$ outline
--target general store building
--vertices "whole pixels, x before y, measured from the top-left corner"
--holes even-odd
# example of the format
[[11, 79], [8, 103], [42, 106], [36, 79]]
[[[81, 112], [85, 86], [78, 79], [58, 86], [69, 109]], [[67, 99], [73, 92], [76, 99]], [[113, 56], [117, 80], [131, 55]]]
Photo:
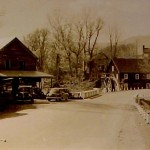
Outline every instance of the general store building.
[[5, 45], [1, 45], [0, 50], [0, 79], [1, 85], [7, 85], [8, 81], [12, 80], [12, 85], [14, 80], [14, 82], [19, 82], [19, 84], [27, 84], [34, 85], [32, 86], [39, 84], [37, 85], [41, 86], [41, 79], [44, 78], [50, 78], [52, 81], [53, 77], [54, 76], [43, 72], [39, 72], [36, 68], [38, 59], [37, 56], [32, 53], [18, 38], [14, 38], [14, 39], [10, 41], [6, 44]]

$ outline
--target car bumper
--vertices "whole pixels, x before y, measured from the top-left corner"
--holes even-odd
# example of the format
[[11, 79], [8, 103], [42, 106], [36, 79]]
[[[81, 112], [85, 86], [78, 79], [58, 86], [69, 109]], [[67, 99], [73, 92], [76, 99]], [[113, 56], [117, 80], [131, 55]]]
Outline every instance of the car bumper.
[[54, 100], [52, 99], [57, 100], [61, 100], [61, 97], [55, 97], [47, 96], [46, 99], [49, 100]]

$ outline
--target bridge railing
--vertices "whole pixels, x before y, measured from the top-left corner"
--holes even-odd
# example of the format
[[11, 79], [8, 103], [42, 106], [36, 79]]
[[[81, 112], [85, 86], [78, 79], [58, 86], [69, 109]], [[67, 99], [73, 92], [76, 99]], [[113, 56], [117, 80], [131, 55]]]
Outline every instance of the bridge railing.
[[72, 92], [72, 93], [75, 99], [76, 98], [80, 98], [84, 99], [96, 96], [100, 95], [101, 91], [100, 89], [96, 88], [92, 89], [94, 90], [90, 90], [78, 92]]
[[143, 94], [138, 94], [133, 98], [135, 98], [136, 106], [140, 114], [146, 122], [146, 123], [150, 124], [150, 94], [149, 93], [145, 93]]

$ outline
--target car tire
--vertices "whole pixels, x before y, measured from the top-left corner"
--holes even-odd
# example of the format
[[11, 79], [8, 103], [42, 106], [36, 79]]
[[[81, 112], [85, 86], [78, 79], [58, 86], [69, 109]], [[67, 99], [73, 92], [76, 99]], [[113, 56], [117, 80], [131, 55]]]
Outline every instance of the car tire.
[[68, 101], [68, 94], [63, 94], [61, 98], [62, 101]]
[[34, 104], [34, 99], [31, 99], [30, 104]]

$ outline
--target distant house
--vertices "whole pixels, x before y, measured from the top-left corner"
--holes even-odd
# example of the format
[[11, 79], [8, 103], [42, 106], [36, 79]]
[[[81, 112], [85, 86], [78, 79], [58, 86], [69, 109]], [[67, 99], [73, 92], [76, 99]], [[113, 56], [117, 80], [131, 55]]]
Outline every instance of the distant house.
[[143, 59], [133, 59], [119, 58], [115, 58], [110, 61], [110, 62], [107, 69], [107, 73], [112, 74], [115, 76], [119, 83], [121, 88], [124, 89], [124, 88], [129, 89], [137, 89], [146, 88], [150, 88], [150, 67], [147, 67], [143, 64], [145, 64], [145, 60]]
[[143, 57], [146, 58], [150, 58], [150, 48], [146, 48], [143, 44]]
[[30, 84], [35, 85], [38, 81], [39, 83], [41, 82], [41, 78], [45, 78], [45, 77], [49, 78], [53, 78], [53, 76], [46, 73], [37, 71], [36, 69], [38, 58], [17, 38], [14, 38], [14, 39], [7, 43], [1, 47], [0, 48], [0, 82], [5, 81], [11, 78], [12, 80], [15, 79], [19, 79], [20, 84]]
[[[104, 73], [106, 70], [106, 66], [108, 65], [109, 59], [107, 55], [102, 52], [100, 52], [96, 55], [95, 59], [92, 60], [91, 63], [92, 66], [91, 79], [96, 80], [100, 78], [103, 73], [104, 75]], [[88, 74], [87, 75], [88, 77]]]

